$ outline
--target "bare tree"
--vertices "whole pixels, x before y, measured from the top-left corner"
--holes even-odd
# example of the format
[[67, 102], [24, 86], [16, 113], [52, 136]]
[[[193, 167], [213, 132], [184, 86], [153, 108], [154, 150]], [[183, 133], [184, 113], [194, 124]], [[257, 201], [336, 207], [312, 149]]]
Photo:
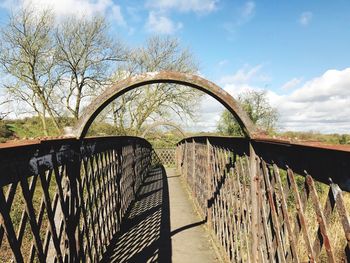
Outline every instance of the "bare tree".
[[80, 113], [83, 103], [93, 96], [101, 92], [102, 87], [110, 84], [112, 72], [115, 68], [116, 62], [125, 61], [127, 52], [124, 45], [116, 41], [108, 36], [108, 26], [102, 17], [96, 17], [89, 19], [78, 19], [71, 17], [62, 22], [56, 30], [55, 39], [57, 46], [57, 54], [58, 64], [64, 73], [61, 80], [62, 95], [61, 99], [66, 108], [75, 119], [79, 118]]
[[[122, 96], [111, 104], [112, 117], [118, 133], [123, 134], [132, 133], [136, 135], [140, 134], [144, 124], [148, 120], [165, 120], [170, 119], [174, 113], [181, 118], [186, 116], [193, 117], [201, 95], [203, 94], [191, 88], [172, 84], [155, 84], [145, 86], [129, 92]], [[159, 37], [151, 37], [143, 47], [136, 48], [132, 51], [127, 63], [120, 68], [115, 77], [116, 80], [129, 75], [146, 72], [170, 70], [188, 73], [193, 73], [197, 71], [198, 67], [195, 59], [189, 50], [182, 47], [177, 39], [168, 37], [163, 38]]]
[[54, 90], [58, 83], [60, 78], [60, 74], [56, 67], [54, 44], [52, 41], [53, 15], [47, 10], [38, 13], [29, 8], [23, 8], [18, 13], [11, 15], [8, 25], [1, 30], [0, 64], [5, 73], [9, 75], [11, 80], [4, 84], [6, 88], [13, 97], [30, 105], [33, 110], [37, 113], [42, 122], [45, 134], [47, 135], [46, 120], [47, 116], [51, 118], [57, 131], [59, 131], [59, 125], [57, 119], [57, 114], [53, 108], [55, 96]]
[[55, 24], [55, 17], [49, 10], [39, 11], [35, 10], [29, 5], [17, 12], [12, 14], [7, 25], [2, 28], [1, 34], [0, 65], [8, 77], [3, 82], [6, 89], [13, 99], [23, 105], [28, 105], [31, 112], [35, 112], [41, 119], [44, 132], [47, 136], [47, 117], [52, 119], [57, 132], [60, 132], [59, 117], [66, 115], [78, 120], [81, 109], [84, 105], [111, 83], [111, 77], [116, 70], [117, 63], [126, 59], [127, 51], [124, 45], [108, 36], [108, 25], [102, 17], [95, 17], [88, 19], [79, 19], [72, 17], [67, 17]]
[[[155, 37], [149, 39], [145, 46], [133, 49], [129, 53], [124, 45], [108, 36], [108, 26], [103, 18], [99, 17], [87, 19], [66, 18], [57, 25], [51, 12], [47, 10], [36, 12], [28, 6], [11, 16], [8, 25], [2, 29], [1, 36], [0, 65], [8, 77], [4, 85], [13, 99], [29, 106], [31, 112], [35, 112], [41, 119], [44, 132], [47, 136], [47, 118], [52, 119], [57, 132], [60, 131], [59, 121], [62, 116], [71, 116], [78, 120], [82, 108], [95, 96], [110, 86], [112, 82], [129, 75], [151, 71], [170, 70], [185, 72], [196, 72], [198, 68], [193, 55], [188, 50], [183, 48], [176, 39]], [[185, 116], [193, 116], [201, 92], [177, 85], [159, 84], [146, 86], [128, 93], [112, 104], [112, 118], [120, 134], [131, 133], [138, 134], [145, 122], [150, 119], [161, 119], [166, 120], [176, 113], [181, 119]]]

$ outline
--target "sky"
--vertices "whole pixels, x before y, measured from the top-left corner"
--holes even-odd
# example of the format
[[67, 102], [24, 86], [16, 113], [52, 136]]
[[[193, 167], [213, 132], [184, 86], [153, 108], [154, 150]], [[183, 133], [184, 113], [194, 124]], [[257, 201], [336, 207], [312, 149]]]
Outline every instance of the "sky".
[[[280, 130], [317, 131], [327, 133], [350, 133], [350, 0], [338, 0], [281, 1], [273, 0], [252, 1], [234, 0], [150, 0], [142, 1], [121, 0], [31, 0], [40, 7], [49, 5], [58, 16], [72, 15], [88, 17], [97, 14], [106, 16], [111, 25], [111, 33], [119, 37], [131, 45], [140, 45], [151, 35], [170, 35], [178, 38], [183, 45], [191, 50], [198, 59], [200, 66], [199, 74], [217, 84], [234, 96], [247, 90], [267, 90], [267, 95], [271, 105], [277, 108], [279, 113], [279, 125]], [[220, 104], [206, 96], [202, 101], [200, 115], [196, 123], [188, 128], [214, 130], [222, 109]], [[25, 4], [30, 0], [0, 0], [0, 24], [6, 23], [9, 10]]]

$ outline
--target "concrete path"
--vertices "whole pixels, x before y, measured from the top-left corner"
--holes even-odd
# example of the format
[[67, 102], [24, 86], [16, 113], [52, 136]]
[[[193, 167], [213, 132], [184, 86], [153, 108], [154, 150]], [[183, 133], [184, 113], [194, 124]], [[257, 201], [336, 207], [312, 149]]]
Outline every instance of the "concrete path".
[[192, 201], [190, 200], [187, 192], [184, 188], [182, 181], [181, 183], [180, 175], [176, 175], [175, 169], [167, 169], [167, 173], [170, 197], [171, 236], [172, 244], [172, 262], [177, 263], [199, 263], [220, 262], [217, 257], [212, 247], [209, 235], [203, 225], [204, 223], [195, 212]]
[[195, 212], [187, 193], [183, 187], [179, 175], [176, 175], [174, 169], [169, 169], [166, 171], [161, 166], [151, 171], [140, 188], [136, 202], [132, 206], [128, 213], [119, 235], [112, 240], [108, 250], [101, 262], [130, 262], [141, 263], [145, 262], [178, 263], [215, 263], [219, 261], [211, 245], [210, 239], [203, 226], [204, 222], [199, 218]]

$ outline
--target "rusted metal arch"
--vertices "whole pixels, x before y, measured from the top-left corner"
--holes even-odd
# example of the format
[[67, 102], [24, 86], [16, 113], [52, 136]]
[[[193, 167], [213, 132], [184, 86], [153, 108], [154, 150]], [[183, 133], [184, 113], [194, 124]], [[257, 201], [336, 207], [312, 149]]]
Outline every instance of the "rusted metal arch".
[[235, 99], [231, 95], [215, 84], [203, 78], [193, 74], [168, 71], [163, 71], [159, 72], [150, 72], [132, 76], [117, 82], [115, 84], [100, 95], [86, 108], [73, 129], [73, 135], [78, 138], [84, 138], [90, 126], [96, 117], [110, 102], [127, 92], [138, 87], [156, 83], [173, 83], [188, 86], [203, 91], [217, 100], [227, 108], [236, 118], [246, 137], [253, 137], [257, 130], [255, 126], [246, 113]]
[[159, 122], [155, 122], [151, 124], [151, 125], [146, 128], [141, 137], [144, 138], [147, 134], [147, 133], [153, 129], [158, 126], [170, 126], [174, 128], [180, 132], [184, 139], [185, 136], [186, 138], [185, 132], [176, 124], [172, 122], [160, 121]]

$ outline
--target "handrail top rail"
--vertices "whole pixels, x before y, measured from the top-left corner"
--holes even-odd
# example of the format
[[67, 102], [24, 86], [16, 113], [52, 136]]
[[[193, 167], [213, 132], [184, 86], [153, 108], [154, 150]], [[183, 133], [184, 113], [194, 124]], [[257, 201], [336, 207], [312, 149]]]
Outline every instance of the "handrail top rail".
[[97, 140], [119, 139], [137, 139], [149, 142], [147, 140], [141, 137], [135, 136], [119, 135], [117, 136], [96, 136], [86, 137], [82, 139], [78, 139], [75, 137], [60, 137], [40, 138], [23, 140], [4, 142], [6, 143], [0, 143], [0, 152], [5, 149], [7, 150], [10, 149], [27, 147], [31, 147], [36, 145], [40, 145], [47, 144], [47, 145], [52, 144], [68, 143], [72, 143], [80, 141], [88, 141], [86, 142]]
[[240, 140], [245, 141], [258, 142], [270, 144], [277, 144], [287, 146], [298, 146], [325, 150], [345, 152], [350, 152], [350, 145], [343, 145], [329, 144], [321, 142], [309, 141], [293, 141], [281, 138], [260, 137], [250, 138], [243, 137], [237, 136], [205, 136], [201, 135], [199, 136], [193, 136], [184, 138], [175, 144], [178, 145], [186, 141], [190, 141], [194, 139], [201, 140], [211, 139], [226, 140]]

